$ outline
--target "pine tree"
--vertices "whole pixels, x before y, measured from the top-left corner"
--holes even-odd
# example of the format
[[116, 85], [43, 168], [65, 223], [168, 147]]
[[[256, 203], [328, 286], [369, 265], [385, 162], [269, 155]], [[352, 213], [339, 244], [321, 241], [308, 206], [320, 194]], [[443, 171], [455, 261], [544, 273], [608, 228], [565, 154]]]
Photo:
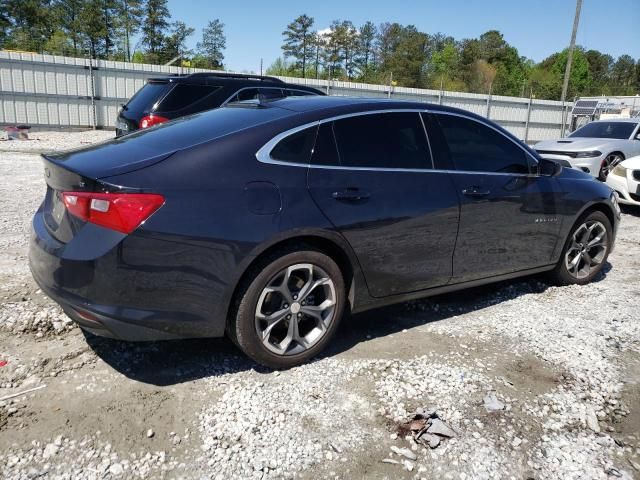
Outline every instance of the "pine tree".
[[69, 39], [74, 55], [79, 55], [82, 51], [82, 33], [81, 14], [86, 2], [85, 0], [59, 0], [55, 2], [56, 16], [59, 27]]
[[80, 27], [80, 36], [83, 41], [82, 43], [88, 47], [91, 58], [102, 58], [106, 57], [106, 50], [103, 41], [108, 34], [106, 28], [106, 23], [103, 16], [103, 4], [102, 0], [87, 0], [79, 15]]
[[147, 47], [148, 53], [148, 61], [154, 63], [158, 63], [163, 45], [164, 45], [166, 37], [166, 32], [169, 26], [170, 13], [167, 6], [167, 0], [147, 0], [144, 6], [144, 17], [141, 30], [142, 34], [142, 43]]
[[375, 51], [374, 44], [377, 33], [377, 29], [373, 23], [368, 20], [360, 29], [359, 33], [358, 44], [357, 61], [360, 71], [365, 74], [370, 71], [370, 69], [375, 68]]
[[170, 61], [178, 57], [189, 57], [193, 51], [188, 50], [186, 46], [186, 39], [194, 33], [194, 28], [187, 27], [185, 23], [181, 21], [177, 21], [172, 24], [172, 33], [166, 37], [165, 43], [163, 49], [161, 61], [166, 62]]
[[224, 33], [224, 25], [219, 19], [215, 19], [209, 22], [203, 30], [202, 37], [202, 41], [197, 43], [197, 49], [199, 56], [204, 60], [204, 68], [223, 69], [223, 64], [224, 56], [223, 51], [226, 47], [226, 39]]
[[131, 61], [131, 37], [135, 35], [140, 29], [142, 23], [143, 13], [143, 4], [142, 0], [118, 0], [118, 20], [119, 28], [123, 37], [123, 50], [125, 61]]
[[313, 33], [311, 29], [314, 23], [313, 18], [303, 14], [287, 25], [287, 29], [282, 34], [285, 40], [282, 49], [286, 58], [291, 57], [295, 59], [296, 66], [301, 69], [303, 77], [306, 77], [306, 69], [308, 62], [313, 56], [313, 49], [311, 45], [313, 38]]

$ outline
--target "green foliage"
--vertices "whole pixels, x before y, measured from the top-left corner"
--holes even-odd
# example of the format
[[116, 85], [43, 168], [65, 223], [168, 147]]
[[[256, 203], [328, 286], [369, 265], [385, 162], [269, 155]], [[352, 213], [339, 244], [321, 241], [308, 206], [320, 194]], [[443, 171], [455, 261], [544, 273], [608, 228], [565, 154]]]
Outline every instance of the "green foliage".
[[169, 26], [169, 22], [170, 16], [167, 5], [167, 0], [147, 0], [144, 7], [144, 17], [141, 28], [142, 36], [142, 43], [147, 49], [147, 59], [153, 63], [158, 63], [161, 59], [162, 55], [161, 51], [166, 38], [166, 32]]
[[224, 56], [223, 51], [226, 47], [226, 39], [224, 33], [224, 24], [218, 19], [209, 22], [207, 26], [203, 30], [202, 41], [197, 44], [198, 55], [193, 59], [197, 64], [197, 68], [203, 68], [224, 69], [223, 64]]
[[[537, 98], [560, 99], [568, 50], [555, 53], [538, 63], [520, 56], [517, 49], [508, 43], [498, 30], [490, 30], [475, 38], [459, 40], [442, 33], [429, 34], [419, 31], [415, 26], [396, 23], [384, 23], [377, 26], [369, 21], [358, 27], [348, 20], [334, 20], [328, 29], [314, 31], [314, 18], [302, 13], [289, 24], [283, 33], [283, 58], [279, 58], [266, 70], [269, 74], [355, 81], [417, 87], [517, 96], [532, 94]], [[166, 0], [0, 0], [0, 48], [64, 55], [131, 61], [137, 63], [165, 63], [180, 55], [180, 65], [201, 68], [223, 69], [225, 43], [224, 24], [218, 19], [209, 21], [194, 53], [187, 48], [187, 41], [195, 30], [181, 21], [172, 21]], [[625, 54], [616, 59], [598, 51], [577, 47], [574, 52], [567, 99], [587, 95], [634, 95], [640, 93], [640, 60]]]
[[175, 57], [186, 58], [190, 57], [193, 52], [188, 49], [186, 45], [186, 39], [194, 33], [195, 29], [187, 27], [185, 23], [181, 21], [177, 21], [172, 24], [172, 29], [171, 34], [165, 37], [160, 56], [160, 61], [165, 63], [177, 58]]
[[306, 15], [301, 15], [288, 25], [286, 29], [282, 34], [284, 38], [284, 42], [282, 48], [285, 58], [294, 57], [296, 67], [301, 69], [302, 77], [306, 77], [307, 67], [308, 63], [314, 59], [314, 50], [312, 45], [314, 38], [314, 34], [311, 30], [314, 23], [314, 19]]

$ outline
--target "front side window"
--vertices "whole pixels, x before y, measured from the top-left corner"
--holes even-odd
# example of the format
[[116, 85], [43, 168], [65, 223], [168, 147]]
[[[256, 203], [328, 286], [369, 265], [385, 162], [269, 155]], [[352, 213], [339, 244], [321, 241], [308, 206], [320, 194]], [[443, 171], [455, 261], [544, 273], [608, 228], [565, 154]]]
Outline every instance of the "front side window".
[[529, 173], [529, 165], [525, 151], [504, 135], [489, 127], [477, 121], [455, 115], [436, 114], [437, 121], [440, 127], [451, 162], [457, 170], [475, 172], [516, 173], [524, 174]]
[[348, 167], [423, 169], [433, 168], [424, 131], [418, 112], [392, 112], [360, 115], [334, 121], [333, 128], [341, 165]]

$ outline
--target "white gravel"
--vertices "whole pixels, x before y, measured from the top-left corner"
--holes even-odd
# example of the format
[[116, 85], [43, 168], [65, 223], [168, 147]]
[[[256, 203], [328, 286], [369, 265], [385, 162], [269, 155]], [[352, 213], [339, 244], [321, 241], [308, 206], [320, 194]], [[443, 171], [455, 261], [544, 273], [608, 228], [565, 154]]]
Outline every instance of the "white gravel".
[[[638, 478], [640, 462], [640, 354], [640, 211], [625, 211], [615, 252], [610, 257], [611, 268], [599, 281], [583, 287], [552, 287], [535, 277], [416, 302], [358, 316], [336, 342], [342, 345], [331, 356], [285, 372], [256, 371], [248, 361], [228, 353], [171, 344], [132, 347], [122, 344], [104, 347], [118, 360], [110, 359], [86, 341], [55, 305], [40, 294], [30, 278], [26, 261], [29, 221], [42, 198], [44, 186], [37, 152], [76, 146], [113, 136], [111, 132], [35, 133], [33, 142], [0, 142], [0, 360], [9, 360], [9, 366], [0, 367], [0, 397], [48, 381], [45, 390], [0, 403], [0, 478], [48, 478], [302, 478], [587, 479]], [[457, 432], [433, 450], [416, 444], [398, 428], [419, 408], [434, 411]], [[78, 416], [96, 420], [70, 422], [63, 432], [45, 403], [67, 398], [80, 400]], [[153, 387], [164, 401], [153, 404], [153, 396], [142, 395], [145, 374], [168, 372], [178, 380]], [[110, 407], [96, 412], [94, 404], [105, 399]], [[149, 366], [137, 377], [129, 373], [140, 369], [138, 362]]]

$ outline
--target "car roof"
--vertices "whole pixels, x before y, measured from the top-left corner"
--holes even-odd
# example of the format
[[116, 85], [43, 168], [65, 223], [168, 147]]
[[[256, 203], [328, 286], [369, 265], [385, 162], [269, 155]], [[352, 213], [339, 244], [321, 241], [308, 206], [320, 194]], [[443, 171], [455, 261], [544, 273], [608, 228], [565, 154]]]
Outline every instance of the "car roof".
[[307, 113], [316, 112], [318, 116], [329, 115], [337, 115], [376, 110], [410, 109], [439, 111], [463, 114], [470, 117], [483, 118], [469, 111], [456, 108], [423, 102], [375, 98], [348, 97], [332, 96], [306, 96], [302, 97], [287, 97], [283, 99], [269, 100], [263, 105], [289, 110], [296, 113]]
[[285, 82], [278, 78], [274, 77], [249, 74], [238, 74], [223, 72], [201, 72], [190, 74], [177, 74], [158, 77], [151, 77], [147, 79], [147, 83], [173, 83], [194, 85], [231, 86], [241, 88], [251, 86], [265, 86], [287, 88], [297, 88], [309, 91], [318, 92], [316, 88], [310, 86]]
[[597, 120], [589, 123], [610, 123], [614, 122], [614, 123], [618, 122], [623, 123], [640, 123], [640, 117], [636, 118], [619, 118], [605, 119]]

